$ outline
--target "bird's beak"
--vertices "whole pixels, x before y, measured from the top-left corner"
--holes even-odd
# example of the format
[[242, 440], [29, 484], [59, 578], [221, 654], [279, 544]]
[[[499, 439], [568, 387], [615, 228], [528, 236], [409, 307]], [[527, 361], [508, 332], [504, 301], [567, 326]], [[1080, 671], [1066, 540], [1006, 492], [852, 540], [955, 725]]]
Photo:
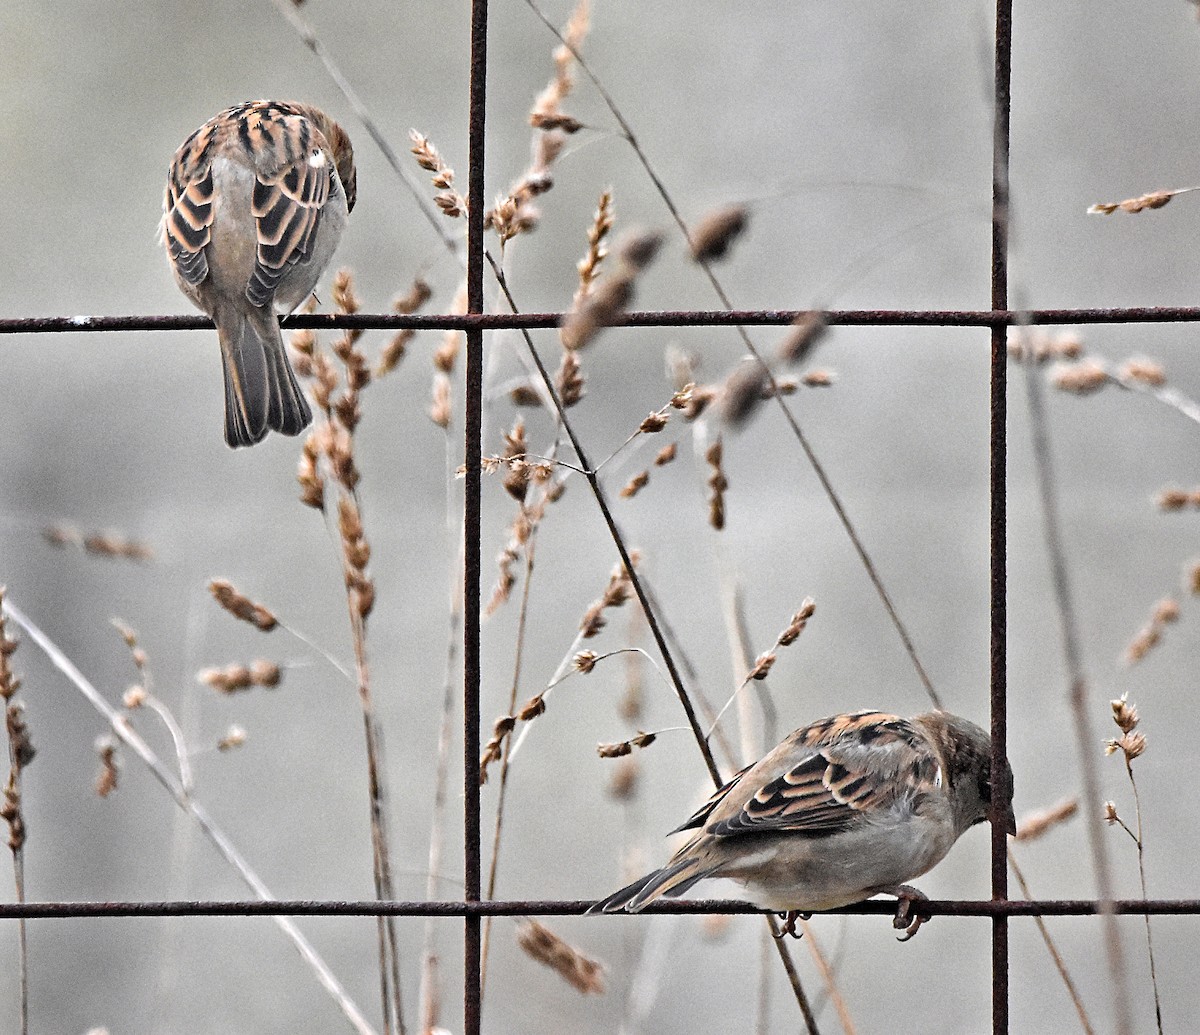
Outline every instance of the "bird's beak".
[[1003, 819], [1005, 832], [1010, 835], [1016, 835], [1016, 822], [1014, 810], [1010, 803], [1005, 813]]

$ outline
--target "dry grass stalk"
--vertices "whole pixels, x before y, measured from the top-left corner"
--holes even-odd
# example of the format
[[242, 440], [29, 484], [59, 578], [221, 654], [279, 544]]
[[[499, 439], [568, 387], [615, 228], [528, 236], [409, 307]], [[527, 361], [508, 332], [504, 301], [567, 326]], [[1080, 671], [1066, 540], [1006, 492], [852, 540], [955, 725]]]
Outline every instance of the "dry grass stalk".
[[610, 743], [601, 743], [597, 745], [597, 751], [600, 758], [616, 758], [630, 755], [634, 749], [641, 749], [649, 746], [657, 740], [658, 734], [639, 730], [635, 736], [625, 741]]
[[[608, 583], [601, 597], [590, 605], [583, 617], [579, 626], [581, 635], [585, 639], [597, 636], [606, 624], [605, 610], [620, 607], [628, 600], [631, 593], [631, 585], [628, 572], [622, 565], [618, 565], [612, 572]], [[636, 550], [629, 554], [635, 567], [641, 557]]]
[[574, 56], [572, 51], [578, 52], [582, 47], [590, 26], [590, 0], [580, 0], [562, 31], [562, 37], [569, 44], [557, 47], [553, 54], [555, 69], [553, 78], [536, 99], [530, 114], [530, 122], [534, 127], [557, 128], [567, 132], [574, 132], [582, 126], [578, 121], [562, 113], [561, 106], [574, 87]]
[[220, 606], [235, 617], [252, 625], [264, 632], [272, 631], [279, 623], [275, 615], [263, 605], [257, 604], [234, 587], [232, 583], [224, 579], [214, 579], [209, 582], [209, 591]]
[[1135, 636], [1126, 648], [1124, 658], [1126, 664], [1132, 665], [1143, 660], [1148, 653], [1160, 643], [1165, 626], [1178, 620], [1180, 612], [1178, 603], [1173, 598], [1164, 598], [1157, 603], [1149, 621]]
[[278, 664], [264, 659], [257, 659], [249, 665], [234, 664], [221, 668], [207, 668], [200, 671], [197, 676], [197, 680], [224, 694], [230, 694], [256, 687], [273, 688], [280, 686], [282, 671]]
[[710, 211], [702, 217], [690, 234], [690, 248], [693, 261], [708, 262], [724, 258], [735, 239], [743, 233], [748, 223], [748, 211], [744, 205], [733, 204]]
[[[529, 544], [545, 514], [547, 506], [561, 497], [562, 482], [552, 482], [553, 468], [551, 464], [532, 464], [520, 457], [515, 456], [507, 458], [498, 458], [509, 473], [504, 482], [507, 489], [510, 477], [518, 476], [526, 487], [532, 481], [541, 488], [527, 504], [525, 494], [518, 498], [518, 509], [510, 526], [510, 538], [498, 556], [498, 578], [484, 612], [485, 616], [493, 614], [509, 599], [516, 582], [515, 566], [529, 548]], [[521, 424], [522, 442], [525, 430]], [[514, 439], [513, 448], [519, 448]]]
[[[1148, 894], [1145, 867], [1145, 849], [1143, 815], [1132, 763], [1146, 751], [1146, 739], [1139, 729], [1140, 717], [1136, 707], [1128, 701], [1127, 693], [1109, 702], [1113, 721], [1122, 736], [1105, 741], [1105, 755], [1111, 755], [1120, 752], [1123, 757], [1126, 772], [1134, 798], [1136, 820], [1134, 830], [1121, 820], [1112, 801], [1105, 804], [1105, 819], [1110, 825], [1117, 824], [1134, 840], [1137, 850], [1140, 885], [1143, 901], [1147, 900]], [[1144, 915], [1147, 949], [1158, 1033], [1163, 1031], [1160, 996], [1157, 981], [1150, 917], [1148, 913]]]
[[608, 253], [605, 244], [614, 224], [612, 201], [613, 197], [612, 188], [607, 188], [601, 193], [588, 234], [588, 251], [577, 265], [579, 285], [573, 300], [573, 305], [576, 309], [590, 292], [593, 283], [599, 275], [601, 265]]
[[1051, 807], [1022, 818], [1018, 824], [1014, 840], [1018, 842], [1030, 842], [1040, 838], [1053, 829], [1076, 815], [1079, 808], [1079, 801], [1077, 797], [1071, 797], [1062, 801]]
[[709, 502], [709, 524], [717, 531], [723, 530], [725, 526], [725, 507], [724, 496], [729, 484], [722, 469], [723, 453], [722, 439], [718, 436], [707, 449], [705, 457], [711, 472], [707, 480], [707, 484], [710, 491]]
[[59, 524], [44, 529], [42, 535], [47, 543], [60, 547], [73, 547], [96, 556], [139, 561], [151, 561], [154, 557], [154, 551], [147, 543], [126, 537], [113, 531], [83, 533], [68, 525]]
[[1173, 197], [1199, 189], [1195, 187], [1178, 189], [1153, 191], [1139, 196], [1114, 203], [1095, 203], [1087, 209], [1087, 214], [1097, 214], [1110, 215], [1119, 210], [1128, 213], [1134, 213], [1161, 208], [1167, 204]]
[[[550, 83], [539, 95], [530, 114], [530, 123], [534, 130], [531, 146], [532, 157], [530, 166], [484, 216], [485, 226], [496, 231], [502, 247], [517, 235], [532, 232], [540, 222], [540, 212], [533, 203], [534, 199], [550, 190], [554, 183], [552, 168], [563, 148], [568, 134], [572, 134], [584, 127], [580, 121], [560, 111], [560, 106], [574, 86], [571, 71], [573, 58], [569, 50], [562, 48], [555, 52], [555, 73]], [[574, 13], [566, 31], [571, 34], [576, 47], [582, 46], [588, 28], [588, 3], [583, 0]]]
[[414, 129], [408, 134], [412, 143], [411, 152], [415, 157], [419, 166], [432, 174], [432, 183], [439, 193], [435, 195], [434, 201], [440, 211], [449, 218], [465, 217], [469, 206], [466, 198], [454, 188], [454, 172], [444, 161], [437, 149], [425, 136]]
[[[12, 855], [16, 903], [25, 903], [24, 847], [28, 836], [22, 808], [22, 776], [36, 755], [25, 719], [24, 704], [14, 699], [21, 681], [12, 671], [10, 660], [19, 643], [8, 635], [3, 607], [5, 587], [0, 586], [0, 698], [3, 702], [9, 770], [0, 799], [0, 820], [4, 821], [8, 829], [7, 843]], [[17, 977], [19, 993], [19, 1030], [24, 1035], [29, 1031], [28, 1008], [28, 958], [25, 918], [18, 918], [18, 942]]]
[[604, 969], [602, 965], [568, 943], [538, 921], [527, 919], [518, 924], [517, 935], [518, 944], [527, 955], [553, 970], [581, 994], [597, 995], [604, 993]]

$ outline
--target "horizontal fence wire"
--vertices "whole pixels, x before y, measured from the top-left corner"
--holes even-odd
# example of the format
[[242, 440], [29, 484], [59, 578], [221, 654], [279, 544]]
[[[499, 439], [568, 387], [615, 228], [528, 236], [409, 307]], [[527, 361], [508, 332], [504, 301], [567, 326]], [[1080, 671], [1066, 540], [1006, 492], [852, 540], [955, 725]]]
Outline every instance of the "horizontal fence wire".
[[[80, 902], [58, 901], [0, 904], [0, 919], [64, 919], [209, 916], [409, 917], [576, 916], [584, 914], [595, 902], [588, 899], [548, 900], [532, 899], [403, 901], [357, 900], [256, 900]], [[922, 899], [913, 911], [928, 916], [1008, 917], [1093, 916], [1100, 912], [1097, 901], [1086, 899], [1054, 900], [946, 900]], [[648, 903], [638, 914], [615, 914], [611, 916], [720, 914], [769, 916], [773, 914], [743, 900], [689, 899]], [[1157, 916], [1200, 914], [1200, 899], [1125, 899], [1112, 902], [1112, 911], [1118, 915]], [[896, 915], [895, 900], [872, 900], [824, 911], [814, 911], [813, 915]]]
[[[686, 328], [691, 327], [784, 326], [817, 313], [827, 326], [936, 327], [1000, 327], [1177, 323], [1200, 322], [1200, 307], [1161, 306], [1157, 307], [1124, 307], [972, 310], [944, 309], [813, 310], [805, 309], [701, 310], [629, 311], [612, 318], [606, 325], [616, 327]], [[283, 317], [282, 329], [429, 330], [489, 330], [552, 329], [561, 326], [569, 314], [558, 312], [537, 313], [437, 314], [308, 314]], [[10, 318], [0, 318], [0, 335], [55, 333], [86, 333], [120, 331], [163, 331], [212, 330], [215, 326], [208, 317], [188, 315], [81, 315]]]

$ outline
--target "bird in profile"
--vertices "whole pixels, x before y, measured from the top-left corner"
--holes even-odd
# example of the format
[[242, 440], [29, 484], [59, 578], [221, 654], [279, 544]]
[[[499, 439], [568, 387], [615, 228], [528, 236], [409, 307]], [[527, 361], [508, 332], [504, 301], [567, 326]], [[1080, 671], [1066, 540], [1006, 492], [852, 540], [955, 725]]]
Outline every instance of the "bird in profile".
[[225, 388], [225, 439], [232, 448], [260, 442], [270, 430], [296, 436], [311, 422], [311, 412], [288, 361], [275, 311], [289, 313], [309, 297], [335, 249], [356, 199], [356, 175], [351, 143], [343, 128], [311, 104], [265, 101], [246, 102], [221, 112], [190, 135], [177, 151], [169, 169], [160, 231], [176, 281], [188, 298], [215, 321], [221, 348]]
[[894, 925], [907, 941], [925, 918], [911, 915], [912, 903], [926, 897], [907, 883], [935, 866], [966, 830], [992, 816], [1009, 833], [1015, 833], [1012, 771], [1006, 761], [999, 779], [1000, 801], [992, 802], [991, 739], [978, 725], [939, 709], [907, 719], [873, 710], [830, 716], [795, 731], [763, 758], [737, 774], [674, 832], [697, 831], [664, 865], [591, 907], [590, 913], [638, 912], [661, 896], [677, 897], [705, 878], [730, 878], [745, 885], [756, 905], [785, 915], [784, 932], [795, 934], [795, 921], [811, 912], [852, 904], [882, 893], [899, 897]]

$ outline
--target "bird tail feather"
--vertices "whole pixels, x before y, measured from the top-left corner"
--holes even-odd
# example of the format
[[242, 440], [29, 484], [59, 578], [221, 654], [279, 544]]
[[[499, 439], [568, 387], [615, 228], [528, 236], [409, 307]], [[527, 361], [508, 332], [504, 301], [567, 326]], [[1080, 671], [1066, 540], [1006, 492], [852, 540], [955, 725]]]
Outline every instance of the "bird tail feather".
[[270, 429], [289, 435], [298, 435], [311, 421], [311, 411], [289, 363], [276, 316], [268, 309], [247, 313], [237, 310], [219, 312], [217, 322], [222, 354], [226, 400], [225, 415], [225, 435], [228, 445], [235, 448], [252, 445], [262, 440]]
[[662, 896], [676, 897], [686, 892], [695, 884], [713, 873], [713, 868], [703, 868], [699, 860], [693, 857], [675, 862], [646, 875], [588, 909], [587, 914], [610, 913], [624, 911], [636, 913], [641, 911], [646, 905]]

